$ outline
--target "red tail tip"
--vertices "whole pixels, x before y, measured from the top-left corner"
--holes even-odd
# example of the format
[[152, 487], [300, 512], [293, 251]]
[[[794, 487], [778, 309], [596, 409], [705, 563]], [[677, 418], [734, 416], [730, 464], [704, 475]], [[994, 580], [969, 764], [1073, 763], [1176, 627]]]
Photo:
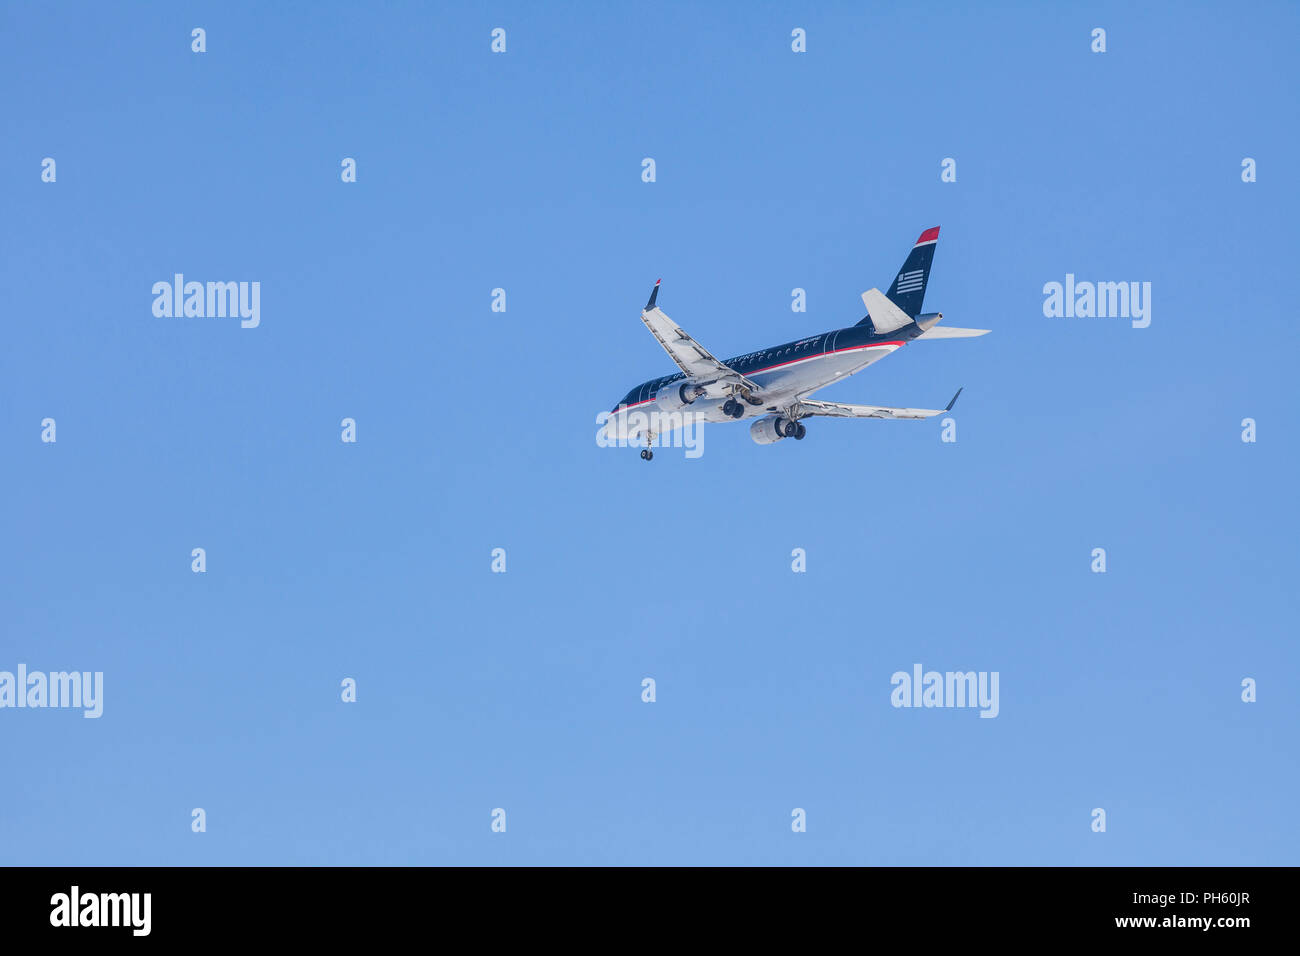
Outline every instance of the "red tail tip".
[[925, 230], [918, 239], [916, 244], [937, 240], [940, 231], [940, 227], [932, 227], [932, 228]]

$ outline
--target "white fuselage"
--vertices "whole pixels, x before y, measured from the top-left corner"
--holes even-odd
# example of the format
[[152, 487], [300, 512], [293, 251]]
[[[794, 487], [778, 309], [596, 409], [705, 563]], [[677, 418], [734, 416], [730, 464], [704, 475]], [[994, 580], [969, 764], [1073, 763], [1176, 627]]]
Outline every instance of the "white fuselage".
[[[903, 337], [888, 341], [860, 341], [868, 336], [855, 329], [844, 329], [729, 360], [728, 365], [743, 370], [744, 375], [758, 386], [762, 403], [757, 405], [741, 402], [744, 410], [741, 420], [772, 414], [834, 382], [857, 373], [905, 344]], [[668, 432], [690, 421], [728, 422], [738, 420], [721, 410], [730, 396], [703, 396], [673, 415], [666, 412], [655, 400], [660, 385], [666, 394], [684, 381], [680, 375], [645, 383], [626, 398], [609, 416], [604, 427], [607, 438], [631, 441]]]

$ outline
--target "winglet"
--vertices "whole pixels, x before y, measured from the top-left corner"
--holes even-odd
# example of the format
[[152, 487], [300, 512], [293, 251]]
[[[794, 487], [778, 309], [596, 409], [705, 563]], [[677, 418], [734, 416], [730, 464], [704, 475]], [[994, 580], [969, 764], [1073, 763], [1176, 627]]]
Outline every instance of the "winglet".
[[944, 411], [951, 411], [955, 404], [964, 387], [959, 387], [957, 392], [950, 401], [946, 407]]
[[656, 281], [656, 282], [644, 311], [649, 311], [655, 307], [661, 279]]

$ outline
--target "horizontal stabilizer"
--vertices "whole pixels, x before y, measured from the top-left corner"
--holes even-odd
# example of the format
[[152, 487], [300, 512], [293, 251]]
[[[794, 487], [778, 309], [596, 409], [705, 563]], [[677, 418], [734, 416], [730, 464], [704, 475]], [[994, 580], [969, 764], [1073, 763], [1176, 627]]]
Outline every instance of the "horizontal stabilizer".
[[975, 329], [936, 325], [921, 334], [917, 339], [944, 339], [976, 337], [986, 334], [991, 330], [981, 329]]
[[881, 334], [894, 331], [912, 323], [912, 318], [875, 287], [861, 294], [862, 299], [869, 313], [872, 326], [877, 334]]

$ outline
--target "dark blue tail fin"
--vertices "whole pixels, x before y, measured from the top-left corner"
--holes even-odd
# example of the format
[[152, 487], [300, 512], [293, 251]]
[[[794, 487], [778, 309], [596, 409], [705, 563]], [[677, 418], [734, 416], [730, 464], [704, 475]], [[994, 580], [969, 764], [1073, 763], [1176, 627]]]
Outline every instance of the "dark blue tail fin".
[[[919, 237], [886, 294], [889, 299], [909, 316], [914, 317], [921, 313], [924, 296], [939, 234], [939, 226], [924, 231]], [[869, 316], [857, 324], [865, 325], [871, 320]]]

